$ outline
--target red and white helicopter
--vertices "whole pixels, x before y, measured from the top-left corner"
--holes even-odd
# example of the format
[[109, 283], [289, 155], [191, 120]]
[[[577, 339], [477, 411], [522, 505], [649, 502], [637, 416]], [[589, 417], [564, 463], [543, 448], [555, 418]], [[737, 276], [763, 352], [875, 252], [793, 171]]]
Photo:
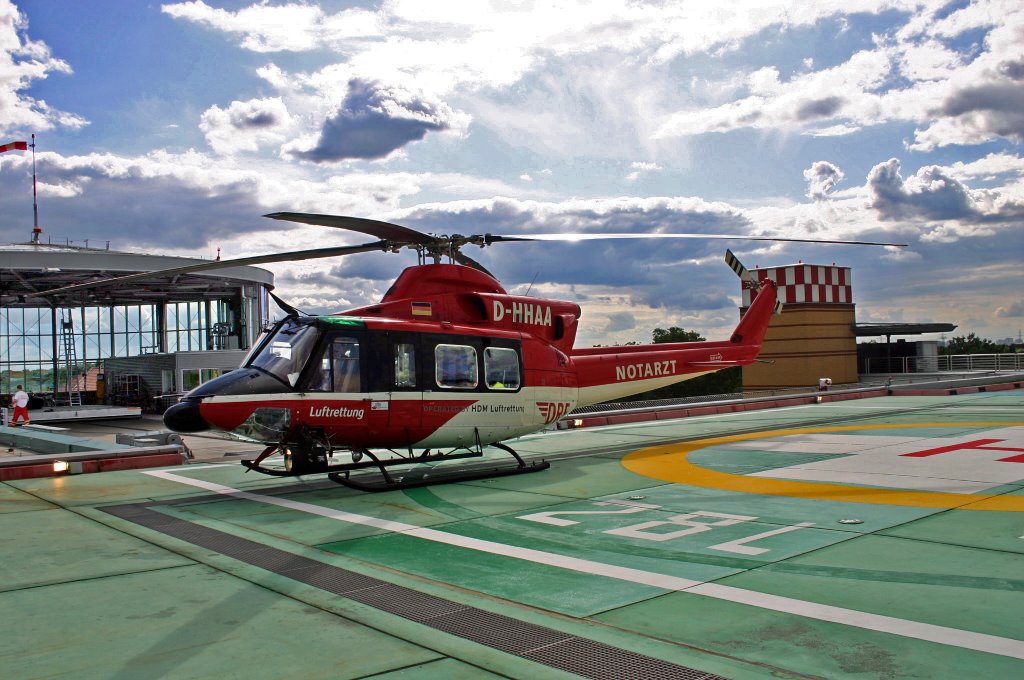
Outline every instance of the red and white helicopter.
[[[236, 259], [166, 270], [165, 274], [410, 247], [418, 251], [421, 264], [405, 269], [379, 303], [330, 315], [306, 316], [274, 297], [288, 314], [262, 335], [239, 368], [198, 386], [163, 414], [166, 427], [181, 434], [215, 430], [266, 446], [257, 459], [241, 461], [249, 469], [280, 476], [326, 473], [336, 482], [369, 491], [539, 471], [550, 466], [545, 461], [528, 463], [503, 441], [544, 429], [577, 408], [658, 388], [729, 367], [755, 362], [777, 301], [774, 281], [758, 282], [729, 251], [725, 258], [748, 286], [761, 289], [727, 341], [574, 348], [581, 308], [573, 302], [512, 295], [478, 263], [459, 251], [464, 245], [486, 246], [497, 242], [589, 238], [718, 238], [783, 241], [810, 241], [802, 239], [693, 234], [599, 234], [435, 236], [390, 223], [358, 218], [298, 213], [273, 213], [266, 217], [358, 231], [380, 239], [371, 243]], [[419, 467], [458, 459], [483, 457], [485, 445], [507, 452], [514, 460], [500, 464]], [[274, 453], [283, 453], [283, 467], [264, 464]], [[380, 474], [351, 476], [351, 472], [375, 467]], [[405, 472], [388, 472], [393, 466], [406, 466]], [[851, 241], [823, 242], [898, 245]]]

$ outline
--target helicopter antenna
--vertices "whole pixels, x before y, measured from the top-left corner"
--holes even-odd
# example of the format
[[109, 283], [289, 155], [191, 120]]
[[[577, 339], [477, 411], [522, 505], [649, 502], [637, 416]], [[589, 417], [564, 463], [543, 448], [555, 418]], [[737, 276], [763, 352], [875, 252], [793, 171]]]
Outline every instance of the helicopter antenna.
[[535, 274], [528, 287], [527, 290], [524, 295], [528, 297], [533, 286], [539, 275], [539, 269]]
[[277, 305], [290, 316], [306, 315], [305, 313], [286, 302], [272, 292], [268, 292], [270, 297], [274, 300]]

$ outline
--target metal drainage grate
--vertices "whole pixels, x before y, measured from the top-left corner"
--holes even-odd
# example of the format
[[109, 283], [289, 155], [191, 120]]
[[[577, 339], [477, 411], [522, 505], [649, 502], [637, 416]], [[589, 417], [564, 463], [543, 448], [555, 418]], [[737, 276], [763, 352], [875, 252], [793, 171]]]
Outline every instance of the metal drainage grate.
[[151, 502], [98, 508], [109, 514], [264, 569], [455, 636], [553, 668], [596, 680], [665, 680], [726, 680], [721, 677], [542, 626], [451, 601], [281, 550], [155, 511]]

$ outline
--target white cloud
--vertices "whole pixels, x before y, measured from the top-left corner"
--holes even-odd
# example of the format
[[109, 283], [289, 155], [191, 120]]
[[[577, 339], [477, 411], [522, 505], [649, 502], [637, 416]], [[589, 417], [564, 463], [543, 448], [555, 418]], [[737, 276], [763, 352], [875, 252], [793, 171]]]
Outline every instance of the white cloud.
[[234, 12], [211, 7], [201, 0], [162, 5], [161, 10], [172, 17], [186, 20], [238, 36], [242, 47], [256, 52], [305, 51], [319, 48], [326, 44], [338, 43], [347, 39], [381, 35], [376, 13], [358, 9], [349, 9], [330, 16], [324, 14], [322, 9], [313, 5], [294, 3], [280, 5], [256, 4]]
[[[854, 267], [859, 311], [905, 308], [906, 317], [1006, 318], [1012, 304], [997, 308], [991, 293], [1018, 275], [1024, 207], [1024, 162], [1019, 155], [1022, 12], [1019, 2], [972, 2], [962, 7], [940, 0], [879, 0], [688, 3], [584, 2], [384, 2], [372, 9], [328, 10], [319, 4], [284, 0], [219, 9], [203, 1], [165, 4], [163, 18], [258, 54], [225, 66], [223, 99], [183, 102], [210, 149], [183, 123], [174, 151], [42, 156], [45, 233], [89, 227], [91, 238], [114, 238], [141, 248], [192, 252], [221, 245], [230, 256], [308, 248], [362, 238], [314, 227], [285, 228], [258, 215], [274, 209], [375, 217], [438, 233], [586, 231], [710, 231], [910, 242], [908, 249], [729, 243], [750, 265], [839, 260]], [[506, 243], [478, 255], [507, 284], [523, 290], [540, 271], [534, 291], [585, 302], [583, 342], [645, 340], [654, 326], [680, 325], [719, 338], [735, 323], [739, 286], [721, 260], [725, 242]], [[7, 0], [0, 0], [0, 130], [14, 119], [75, 127], [76, 116], [51, 109], [30, 88], [44, 78], [71, 75], [70, 67], [28, 37]], [[412, 254], [371, 254], [314, 264], [275, 265], [281, 291], [322, 311], [376, 301]], [[0, 191], [25, 190], [26, 157], [3, 158]], [[623, 177], [663, 191], [723, 196], [717, 203], [692, 195], [621, 197]], [[902, 177], [899, 161], [880, 162], [901, 150], [878, 145], [903, 135], [911, 139]], [[936, 272], [958, 272], [955, 294], [936, 297]], [[989, 143], [980, 159], [975, 149], [944, 149], [940, 166], [927, 153], [941, 145]], [[842, 183], [842, 169], [874, 165], [869, 178]], [[694, 135], [739, 130], [764, 132], [711, 140], [692, 140]], [[116, 148], [78, 138], [76, 148]], [[254, 58], [260, 60], [255, 87], [250, 72]], [[820, 43], [790, 40], [798, 31]], [[866, 25], [881, 31], [872, 43]]]
[[816, 201], [825, 199], [834, 190], [836, 185], [841, 182], [845, 175], [839, 167], [827, 161], [815, 161], [803, 174], [809, 185], [807, 196]]
[[319, 163], [356, 159], [378, 159], [386, 157], [410, 143], [421, 140], [428, 132], [450, 131], [461, 135], [469, 124], [469, 117], [434, 99], [427, 92], [353, 78], [349, 81], [346, 95], [336, 111], [324, 121], [315, 144], [303, 149], [301, 143], [287, 145], [285, 151], [294, 157]]
[[968, 162], [958, 161], [948, 167], [950, 174], [962, 180], [991, 177], [999, 175], [1011, 174], [1019, 178], [1024, 177], [1024, 159], [1019, 156], [1007, 153], [991, 153], [975, 161]]
[[905, 181], [900, 171], [901, 163], [894, 158], [873, 167], [868, 176], [868, 186], [871, 196], [871, 207], [877, 211], [880, 219], [890, 221], [935, 221], [960, 222], [957, 227], [947, 224], [930, 232], [929, 240], [942, 240], [952, 238], [953, 232], [957, 235], [992, 235], [992, 230], [982, 225], [1024, 220], [1024, 202], [1019, 201], [1019, 194], [1013, 190], [1005, 193], [998, 190], [973, 190], [948, 170], [940, 166], [930, 165], [921, 168]]
[[747, 96], [713, 107], [678, 112], [668, 117], [654, 135], [658, 138], [663, 138], [729, 131], [742, 128], [767, 129], [815, 128], [834, 121], [870, 122], [877, 117], [879, 95], [873, 93], [891, 73], [890, 55], [884, 50], [860, 51], [841, 65], [818, 71], [798, 74], [786, 81], [774, 81], [761, 69], [753, 80], [756, 85]]
[[982, 53], [969, 64], [953, 72], [933, 98], [928, 99], [927, 115], [918, 118], [926, 126], [915, 131], [915, 141], [909, 148], [925, 152], [936, 147], [954, 144], [978, 144], [1000, 137], [1019, 143], [1024, 141], [1024, 53], [1020, 48], [1024, 35], [1024, 9], [1017, 3], [981, 2], [958, 11], [936, 24], [935, 31], [946, 36], [954, 36], [965, 30], [981, 27], [992, 27], [986, 36]]
[[[725, 100], [713, 105], [681, 110], [666, 117], [654, 137], [668, 138], [744, 129], [797, 130], [812, 136], [834, 136], [854, 133], [866, 127], [899, 120], [920, 124], [910, 149], [924, 151], [950, 144], [978, 144], [1000, 137], [1017, 142], [1024, 140], [1024, 59], [1019, 47], [1024, 37], [1024, 9], [1017, 3], [978, 2], [939, 21], [935, 18], [941, 2], [923, 6], [896, 36], [881, 38], [873, 49], [859, 51], [842, 64], [821, 70], [796, 73], [786, 80], [774, 66], [764, 66], [745, 75], [747, 88], [737, 93], [721, 87]], [[935, 36], [951, 39], [974, 28], [990, 29], [977, 56], [968, 57], [944, 45]]]
[[[244, 48], [261, 51], [332, 49], [341, 57], [349, 77], [321, 85], [324, 93], [351, 78], [408, 88], [410, 77], [418, 88], [441, 102], [456, 97], [473, 107], [474, 117], [513, 143], [566, 154], [583, 149], [590, 153], [652, 152], [658, 139], [751, 127], [759, 129], [797, 129], [819, 136], [849, 134], [863, 126], [898, 118], [907, 104], [896, 96], [888, 105], [878, 91], [901, 53], [884, 47], [860, 52], [838, 66], [784, 78], [776, 65], [762, 65], [740, 79], [747, 96], [704, 109], [681, 110], [678, 103], [687, 99], [673, 78], [674, 60], [681, 55], [735, 51], [744, 40], [770, 27], [791, 28], [811, 26], [825, 19], [841, 19], [847, 13], [899, 10], [926, 15], [937, 2], [926, 3], [924, 11], [916, 0], [853, 0], [841, 3], [806, 3], [795, 0], [769, 1], [753, 6], [745, 2], [720, 2], [710, 6], [638, 4], [624, 0], [596, 4], [575, 0], [556, 4], [451, 2], [435, 3], [394, 0], [376, 11], [348, 10], [332, 14], [306, 4], [257, 4], [235, 11], [215, 9], [201, 1], [163, 5], [164, 13], [236, 36]], [[903, 55], [905, 66], [919, 77], [932, 77], [957, 60], [934, 41]], [[511, 101], [499, 91], [529, 81], [526, 94]], [[559, 67], [568, 58], [575, 64], [570, 75]], [[908, 99], [921, 107], [919, 95]]]
[[1024, 303], [1017, 301], [1003, 306], [997, 307], [994, 313], [995, 317], [1006, 318], [1011, 318], [1024, 317]]
[[75, 129], [85, 126], [89, 122], [80, 116], [53, 108], [44, 101], [26, 94], [33, 81], [44, 79], [53, 74], [69, 75], [73, 71], [68, 63], [52, 55], [48, 46], [40, 41], [32, 41], [26, 35], [29, 20], [8, 0], [0, 0], [0, 134], [6, 136], [14, 134], [27, 136], [26, 131], [38, 132], [59, 127]]
[[202, 114], [200, 126], [209, 144], [216, 152], [226, 154], [257, 150], [263, 144], [280, 144], [287, 139], [286, 134], [292, 124], [292, 119], [280, 97], [232, 102], [225, 110], [215, 105]]
[[649, 173], [659, 171], [663, 169], [660, 165], [650, 162], [645, 162], [635, 161], [629, 164], [632, 170], [633, 171], [626, 175], [626, 180], [632, 182], [636, 181], [646, 173]]

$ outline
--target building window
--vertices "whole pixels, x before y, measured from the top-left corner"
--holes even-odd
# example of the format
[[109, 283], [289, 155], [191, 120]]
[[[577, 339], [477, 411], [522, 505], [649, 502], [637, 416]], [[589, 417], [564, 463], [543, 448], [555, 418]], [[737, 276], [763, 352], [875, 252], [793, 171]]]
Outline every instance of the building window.
[[188, 392], [197, 387], [201, 384], [201, 376], [200, 369], [183, 369], [181, 372], [181, 376], [182, 392]]

